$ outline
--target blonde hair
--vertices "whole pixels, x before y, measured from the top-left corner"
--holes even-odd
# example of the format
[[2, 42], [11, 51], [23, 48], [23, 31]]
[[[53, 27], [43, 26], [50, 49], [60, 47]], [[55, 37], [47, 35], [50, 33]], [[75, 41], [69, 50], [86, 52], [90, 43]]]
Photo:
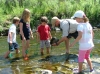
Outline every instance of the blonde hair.
[[89, 21], [89, 19], [85, 16], [83, 16], [83, 19], [85, 23]]
[[27, 9], [26, 8], [23, 12], [22, 17], [23, 21], [26, 22], [30, 22], [30, 11]]
[[19, 21], [21, 20], [17, 17], [14, 17], [13, 19], [13, 23], [17, 23], [15, 22]]

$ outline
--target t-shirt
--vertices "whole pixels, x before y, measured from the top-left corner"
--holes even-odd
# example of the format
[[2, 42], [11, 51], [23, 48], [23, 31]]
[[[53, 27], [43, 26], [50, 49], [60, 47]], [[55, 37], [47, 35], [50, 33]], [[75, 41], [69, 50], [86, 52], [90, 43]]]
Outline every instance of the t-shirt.
[[49, 35], [50, 27], [47, 25], [39, 25], [38, 28], [38, 30], [37, 30], [40, 35], [40, 40], [48, 40], [49, 39]]
[[23, 22], [23, 30], [22, 28], [24, 35], [29, 36], [30, 34], [30, 23], [28, 22], [24, 22], [22, 18], [20, 21], [22, 24]]
[[[16, 41], [16, 25], [14, 24], [12, 24], [9, 29], [8, 34], [11, 32], [12, 32], [12, 43], [15, 43]], [[8, 36], [7, 41], [10, 42], [9, 35]]]
[[[63, 19], [63, 20], [60, 20], [60, 27], [62, 29], [62, 37], [64, 37], [64, 36], [68, 36], [69, 33], [73, 33], [77, 31], [77, 25], [78, 25], [78, 22], [76, 22], [76, 20], [73, 20], [73, 19]], [[69, 28], [69, 23], [70, 23], [70, 28]], [[68, 22], [70, 22], [68, 23]]]
[[92, 31], [92, 27], [88, 22], [86, 23], [80, 23], [77, 28], [77, 31], [81, 31], [82, 33], [82, 37], [79, 41], [79, 49], [82, 50], [87, 50], [93, 47], [94, 47], [93, 40]]

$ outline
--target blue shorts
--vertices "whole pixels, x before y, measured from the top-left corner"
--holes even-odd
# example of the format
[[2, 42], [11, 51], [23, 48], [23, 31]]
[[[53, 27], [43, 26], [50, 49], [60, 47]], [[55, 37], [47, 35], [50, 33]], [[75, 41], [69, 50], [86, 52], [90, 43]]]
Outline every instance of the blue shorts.
[[9, 51], [13, 51], [19, 48], [19, 46], [17, 42], [16, 43], [12, 43], [12, 44], [11, 46], [9, 42], [8, 45], [9, 43]]

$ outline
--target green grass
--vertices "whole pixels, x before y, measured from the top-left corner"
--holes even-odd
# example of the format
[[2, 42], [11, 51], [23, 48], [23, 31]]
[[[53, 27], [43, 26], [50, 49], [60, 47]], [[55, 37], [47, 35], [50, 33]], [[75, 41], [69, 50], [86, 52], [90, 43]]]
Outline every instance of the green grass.
[[[1, 17], [0, 21], [0, 25], [4, 25], [3, 23], [8, 20], [9, 21], [11, 21], [14, 16], [22, 17], [21, 16], [21, 15], [24, 9], [27, 8], [31, 11], [31, 25], [33, 25], [33, 27], [39, 24], [37, 24], [37, 19], [38, 21], [40, 17], [45, 15], [46, 16], [48, 17], [49, 21], [50, 21], [52, 20], [50, 19], [54, 16], [58, 16], [60, 18], [69, 18], [73, 15], [75, 11], [79, 10], [83, 10], [86, 14], [87, 16], [90, 20], [90, 22], [93, 26], [99, 24], [100, 20], [97, 18], [100, 18], [100, 11], [99, 13], [100, 7], [99, 8], [100, 4], [100, 1], [98, 0], [78, 0], [80, 1], [74, 0], [41, 0], [43, 1], [39, 0], [22, 0], [22, 3], [21, 6], [19, 5], [21, 2], [19, 2], [15, 0], [12, 1], [12, 2], [5, 0], [1, 0], [0, 3], [0, 19]], [[52, 22], [50, 22], [48, 22], [50, 23]]]

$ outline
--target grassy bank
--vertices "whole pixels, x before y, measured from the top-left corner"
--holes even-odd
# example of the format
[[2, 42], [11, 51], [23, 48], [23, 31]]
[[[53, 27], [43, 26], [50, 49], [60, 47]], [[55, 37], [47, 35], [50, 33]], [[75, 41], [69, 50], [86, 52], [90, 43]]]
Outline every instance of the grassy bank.
[[[23, 10], [23, 9], [28, 8], [31, 12], [31, 25], [33, 29], [35, 25], [36, 27], [37, 25], [39, 22], [38, 22], [40, 18], [40, 17], [44, 15], [48, 17], [49, 21], [49, 24], [51, 19], [54, 16], [58, 16], [60, 18], [69, 18], [73, 15], [76, 10], [83, 10], [86, 14], [87, 16], [90, 20], [90, 22], [93, 26], [99, 24], [100, 20], [99, 21], [100, 15], [100, 11], [99, 13], [100, 7], [100, 0], [84, 0], [86, 1], [82, 0], [18, 0], [20, 1], [16, 0], [0, 0], [0, 25], [4, 27], [6, 26], [7, 28], [9, 25], [8, 21], [10, 21], [11, 23], [11, 21], [14, 16], [19, 16], [20, 18]], [[2, 30], [0, 27], [0, 31]]]

